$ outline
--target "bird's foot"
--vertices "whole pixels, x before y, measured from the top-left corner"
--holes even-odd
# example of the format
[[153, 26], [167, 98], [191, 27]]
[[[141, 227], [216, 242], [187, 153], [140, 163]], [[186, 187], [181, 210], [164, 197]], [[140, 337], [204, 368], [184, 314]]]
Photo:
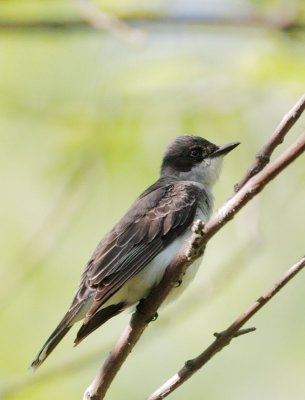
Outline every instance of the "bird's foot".
[[[141, 299], [138, 304], [136, 308], [137, 312], [138, 312], [144, 316], [146, 316], [146, 313], [143, 311], [142, 306], [143, 308], [143, 303], [145, 299]], [[149, 323], [157, 320], [158, 316], [158, 315], [157, 311], [152, 317], [146, 320], [146, 323]]]
[[151, 318], [146, 321], [148, 323], [153, 322], [157, 320], [159, 315], [158, 315], [157, 311]]
[[175, 282], [173, 282], [172, 286], [174, 287], [172, 288], [177, 288], [181, 286], [182, 282], [182, 279], [179, 280]]

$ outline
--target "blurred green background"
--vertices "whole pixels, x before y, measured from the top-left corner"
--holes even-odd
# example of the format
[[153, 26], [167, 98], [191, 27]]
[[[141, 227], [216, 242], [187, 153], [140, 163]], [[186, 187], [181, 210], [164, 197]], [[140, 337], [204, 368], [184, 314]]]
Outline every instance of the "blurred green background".
[[[70, 304], [83, 267], [98, 241], [125, 211], [140, 192], [157, 179], [160, 162], [165, 147], [177, 134], [188, 133], [200, 135], [219, 144], [237, 140], [243, 143], [226, 161], [222, 176], [215, 189], [216, 209], [225, 200], [258, 150], [284, 115], [305, 91], [305, 1], [178, 0], [164, 1], [107, 0], [95, 3], [146, 33], [146, 39], [140, 44], [127, 44], [110, 34], [98, 31], [87, 25], [75, 3], [67, 1], [7, 1], [0, 3], [0, 162], [1, 198], [0, 347], [0, 396], [4, 399], [79, 399], [130, 318], [127, 313], [116, 318], [91, 335], [78, 348], [71, 347], [77, 330], [71, 331], [38, 372], [32, 377], [27, 367]], [[304, 156], [290, 167], [211, 241], [196, 280], [181, 299], [161, 312], [159, 319], [150, 326], [117, 377], [108, 395], [109, 399], [143, 399], [181, 366], [184, 361], [197, 354], [211, 342], [213, 332], [222, 330], [304, 253], [304, 229], [305, 165]], [[177, 400], [303, 399], [305, 390], [304, 292], [305, 276], [300, 275], [251, 321], [257, 332], [237, 340], [170, 397]], [[284, 147], [305, 127], [304, 115], [286, 140]]]

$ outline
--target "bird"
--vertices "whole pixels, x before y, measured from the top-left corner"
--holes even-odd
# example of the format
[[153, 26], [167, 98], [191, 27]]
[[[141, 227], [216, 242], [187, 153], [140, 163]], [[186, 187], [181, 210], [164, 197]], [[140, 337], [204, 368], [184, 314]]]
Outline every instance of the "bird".
[[[166, 149], [161, 165], [160, 178], [140, 195], [114, 227], [103, 237], [86, 265], [71, 305], [61, 321], [45, 343], [29, 367], [34, 371], [42, 364], [75, 323], [82, 321], [75, 340], [76, 345], [111, 318], [128, 308], [136, 307], [139, 302], [146, 298], [152, 288], [159, 283], [167, 267], [191, 237], [193, 222], [199, 219], [206, 224], [212, 212], [214, 198], [211, 190], [219, 176], [224, 156], [241, 143], [234, 142], [219, 146], [199, 136], [189, 135], [180, 135], [173, 140]], [[179, 295], [194, 277], [200, 264], [200, 258], [189, 267], [178, 288], [172, 290], [167, 300], [170, 301]]]

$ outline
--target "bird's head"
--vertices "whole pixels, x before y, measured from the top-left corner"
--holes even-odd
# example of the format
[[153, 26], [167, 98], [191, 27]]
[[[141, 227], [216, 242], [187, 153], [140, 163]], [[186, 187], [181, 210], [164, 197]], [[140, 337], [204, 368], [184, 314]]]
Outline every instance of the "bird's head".
[[224, 155], [228, 154], [232, 150], [239, 145], [239, 142], [235, 142], [220, 146], [218, 146], [198, 136], [187, 135], [183, 135], [176, 138], [168, 147], [164, 155], [161, 168], [161, 176], [174, 176], [180, 179], [194, 181], [211, 187], [216, 181], [219, 175], [221, 168]]

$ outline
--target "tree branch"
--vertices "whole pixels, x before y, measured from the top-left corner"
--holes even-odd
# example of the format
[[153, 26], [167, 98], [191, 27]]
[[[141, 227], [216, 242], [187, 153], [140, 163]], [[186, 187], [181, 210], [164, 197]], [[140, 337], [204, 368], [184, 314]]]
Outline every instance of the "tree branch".
[[[102, 367], [94, 380], [84, 394], [84, 400], [99, 400], [103, 399], [111, 383], [122, 365], [142, 334], [148, 324], [152, 319], [156, 312], [175, 284], [179, 281], [189, 265], [197, 258], [204, 253], [207, 242], [252, 199], [256, 195], [273, 179], [292, 162], [305, 151], [305, 131], [294, 144], [290, 147], [272, 163], [268, 165], [245, 183], [238, 192], [233, 195], [210, 220], [204, 227], [201, 221], [194, 223], [192, 236], [187, 248], [183, 249], [167, 269], [160, 283], [154, 287], [146, 299], [140, 305], [137, 312], [133, 314], [129, 325], [105, 361]], [[282, 131], [287, 129], [287, 125], [283, 124], [282, 129], [278, 129], [277, 136], [282, 135]], [[299, 112], [304, 111], [302, 107]], [[273, 151], [271, 148], [270, 155]]]
[[103, 11], [99, 8], [93, 3], [89, 0], [74, 0], [79, 10], [80, 14], [84, 20], [91, 26], [95, 29], [100, 30], [106, 31], [112, 34], [117, 38], [122, 41], [129, 44], [142, 44], [145, 39], [145, 35], [143, 31], [137, 28], [133, 28], [128, 25], [124, 22], [116, 17], [107, 13]]
[[255, 160], [239, 183], [235, 185], [235, 190], [236, 192], [253, 176], [263, 169], [270, 161], [270, 157], [274, 151], [276, 147], [280, 145], [283, 141], [286, 135], [299, 118], [304, 110], [305, 108], [305, 95], [303, 95], [290, 111], [284, 116], [282, 120], [273, 133], [269, 140], [262, 148], [257, 154]]
[[[143, 17], [142, 15], [126, 16], [122, 17], [119, 21], [130, 29], [135, 27], [144, 28], [174, 28], [182, 26], [195, 26], [199, 27], [212, 26], [223, 28], [230, 27], [246, 29], [259, 28], [265, 29], [280, 30], [286, 32], [305, 31], [305, 25], [296, 18], [287, 17], [286, 15], [279, 18], [269, 19], [252, 15], [234, 15], [230, 16], [212, 15], [168, 15], [151, 14]], [[87, 29], [101, 29], [95, 27], [94, 24], [88, 23], [85, 18], [79, 19], [53, 19], [41, 20], [37, 19], [27, 20], [14, 20], [10, 19], [6, 20], [2, 18], [0, 21], [0, 30], [52, 30], [77, 31]]]
[[148, 398], [148, 400], [159, 400], [165, 398], [192, 376], [196, 372], [206, 364], [213, 357], [225, 347], [230, 344], [231, 340], [237, 335], [240, 336], [240, 328], [269, 301], [297, 274], [305, 267], [305, 256], [304, 256], [286, 272], [284, 276], [246, 310], [224, 331], [219, 335], [217, 335], [213, 343], [209, 346], [198, 356], [192, 360], [188, 360], [182, 368], [172, 377], [167, 381]]

